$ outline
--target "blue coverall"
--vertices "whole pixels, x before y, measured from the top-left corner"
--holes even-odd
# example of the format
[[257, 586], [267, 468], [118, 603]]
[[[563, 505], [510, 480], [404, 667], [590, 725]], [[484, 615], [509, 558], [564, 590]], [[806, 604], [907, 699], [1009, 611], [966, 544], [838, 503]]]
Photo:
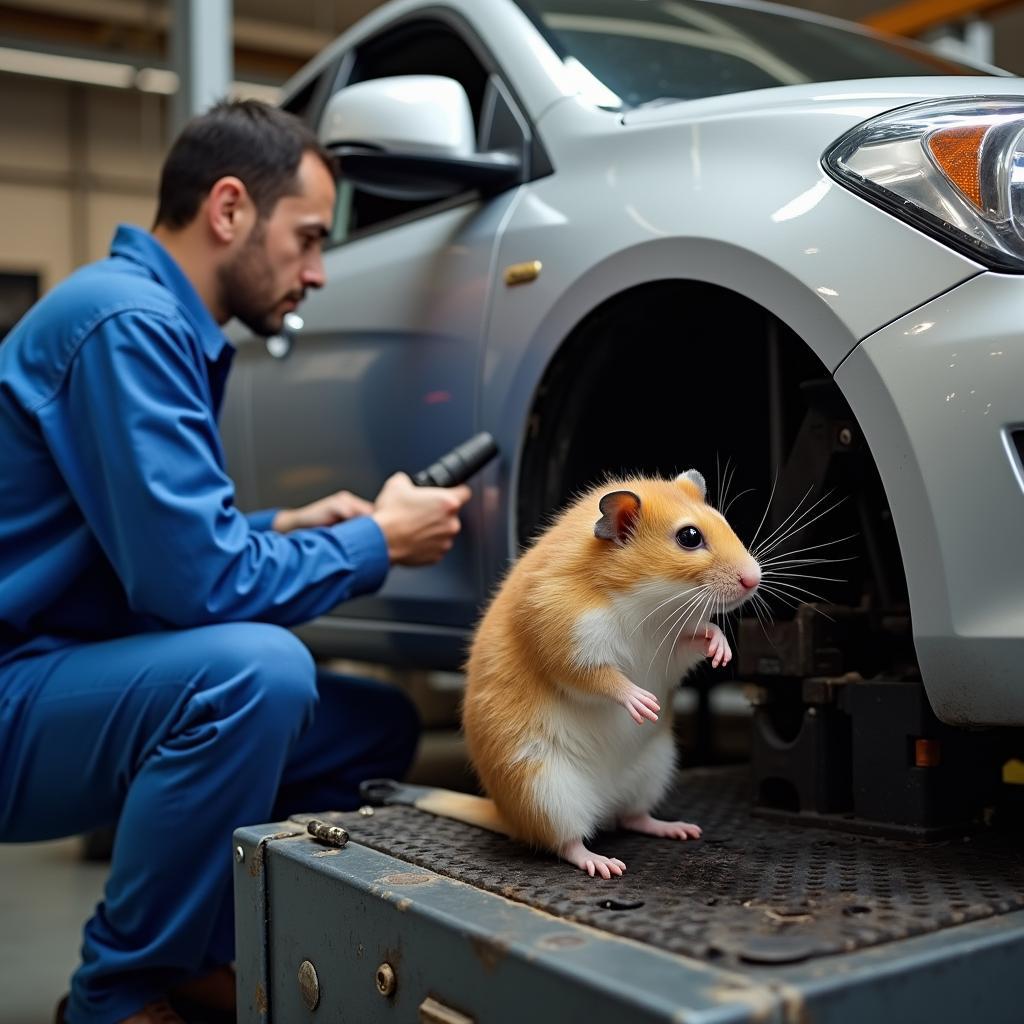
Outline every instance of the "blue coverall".
[[273, 511], [244, 516], [236, 507], [215, 422], [233, 349], [177, 264], [150, 233], [122, 225], [115, 236], [110, 258], [77, 271], [33, 308], [0, 346], [0, 841], [30, 841], [68, 835], [119, 819], [105, 899], [85, 927], [81, 964], [73, 979], [67, 1019], [74, 1023], [119, 1021], [181, 981], [233, 958], [230, 833], [239, 825], [279, 819], [300, 810], [353, 807], [361, 778], [402, 775], [411, 760], [419, 727], [411, 703], [393, 687], [319, 673], [305, 647], [284, 627], [314, 618], [347, 598], [379, 587], [388, 571], [387, 544], [372, 518], [282, 535], [270, 529]]

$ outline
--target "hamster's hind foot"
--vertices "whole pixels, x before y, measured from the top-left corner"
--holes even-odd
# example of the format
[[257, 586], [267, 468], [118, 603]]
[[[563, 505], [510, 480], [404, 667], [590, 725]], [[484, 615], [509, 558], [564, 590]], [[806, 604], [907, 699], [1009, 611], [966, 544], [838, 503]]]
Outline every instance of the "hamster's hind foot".
[[683, 840], [700, 838], [702, 834], [701, 828], [697, 825], [680, 821], [665, 821], [654, 818], [648, 813], [643, 813], [619, 818], [619, 825], [625, 829], [659, 837], [663, 837]]
[[582, 841], [577, 840], [565, 844], [558, 852], [560, 857], [582, 870], [587, 872], [591, 877], [599, 876], [605, 879], [621, 876], [626, 870], [626, 865], [620, 860], [616, 858], [610, 858], [594, 853], [586, 848]]

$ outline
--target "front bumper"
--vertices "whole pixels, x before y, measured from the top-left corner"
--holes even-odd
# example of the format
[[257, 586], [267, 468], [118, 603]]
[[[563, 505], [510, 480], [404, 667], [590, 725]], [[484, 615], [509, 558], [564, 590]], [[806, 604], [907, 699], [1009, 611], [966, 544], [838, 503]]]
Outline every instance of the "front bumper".
[[1024, 725], [1024, 475], [1010, 433], [1024, 422], [1024, 277], [986, 273], [975, 277], [866, 338], [839, 367], [835, 377], [857, 417], [881, 474], [893, 515], [908, 582], [916, 648], [929, 700], [940, 719], [955, 724]]

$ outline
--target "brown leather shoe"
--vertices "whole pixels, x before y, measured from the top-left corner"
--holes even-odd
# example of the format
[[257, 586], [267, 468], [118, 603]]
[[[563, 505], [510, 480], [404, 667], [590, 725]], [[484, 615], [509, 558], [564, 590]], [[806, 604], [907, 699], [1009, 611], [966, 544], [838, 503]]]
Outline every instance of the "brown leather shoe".
[[174, 1008], [192, 1024], [236, 1024], [236, 1004], [235, 973], [232, 967], [226, 965], [217, 968], [203, 976], [191, 979], [170, 990], [169, 997]]
[[169, 995], [175, 1005], [181, 1003], [222, 1014], [234, 1015], [236, 1011], [236, 983], [235, 972], [231, 966], [225, 964], [200, 977], [190, 979], [171, 989]]
[[165, 999], [145, 1005], [141, 1010], [120, 1022], [120, 1024], [188, 1024]]
[[[136, 1013], [123, 1020], [120, 1024], [188, 1024], [167, 1001], [163, 1000], [148, 1004]], [[55, 1024], [65, 1024], [65, 1015], [69, 997], [65, 995], [60, 1001], [57, 1007], [55, 1017]]]

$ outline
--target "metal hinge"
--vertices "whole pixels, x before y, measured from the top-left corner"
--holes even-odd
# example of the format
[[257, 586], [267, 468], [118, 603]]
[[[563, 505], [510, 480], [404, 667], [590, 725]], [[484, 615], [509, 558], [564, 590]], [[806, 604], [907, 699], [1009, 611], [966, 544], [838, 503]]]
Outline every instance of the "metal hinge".
[[307, 822], [307, 832], [316, 840], [331, 846], [341, 848], [346, 846], [349, 840], [349, 833], [343, 827], [335, 825], [316, 819], [312, 819]]

